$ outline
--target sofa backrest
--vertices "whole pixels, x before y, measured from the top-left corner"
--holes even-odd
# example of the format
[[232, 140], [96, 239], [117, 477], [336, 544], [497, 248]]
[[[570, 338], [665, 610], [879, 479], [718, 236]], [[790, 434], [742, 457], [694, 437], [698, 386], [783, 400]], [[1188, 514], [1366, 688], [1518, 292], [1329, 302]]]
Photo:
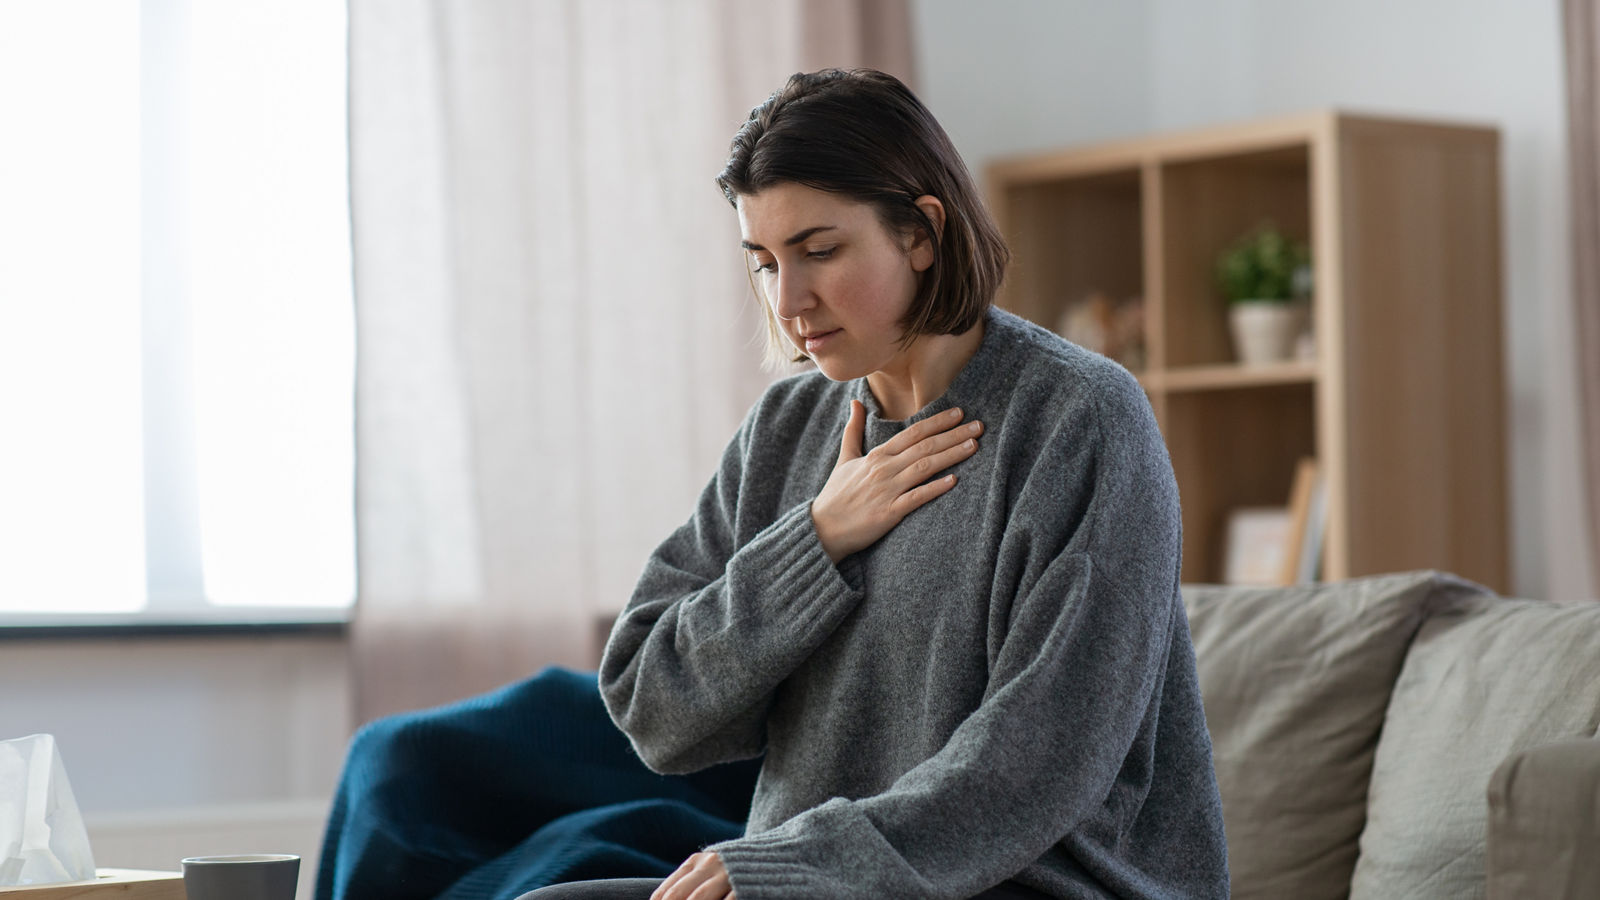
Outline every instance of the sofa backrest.
[[1183, 586], [1223, 809], [1234, 898], [1344, 898], [1349, 890], [1365, 819], [1373, 756], [1393, 685], [1401, 671], [1410, 642], [1430, 612], [1490, 594], [1486, 589], [1446, 574], [1427, 571], [1287, 588], [1249, 588], [1191, 585]]
[[1488, 812], [1487, 790], [1492, 773], [1511, 753], [1566, 738], [1595, 736], [1600, 724], [1600, 603], [1562, 604], [1540, 601], [1481, 597], [1430, 616], [1413, 641], [1394, 688], [1375, 755], [1367, 815], [1351, 892], [1353, 900], [1396, 897], [1472, 898], [1485, 896], [1485, 837]]

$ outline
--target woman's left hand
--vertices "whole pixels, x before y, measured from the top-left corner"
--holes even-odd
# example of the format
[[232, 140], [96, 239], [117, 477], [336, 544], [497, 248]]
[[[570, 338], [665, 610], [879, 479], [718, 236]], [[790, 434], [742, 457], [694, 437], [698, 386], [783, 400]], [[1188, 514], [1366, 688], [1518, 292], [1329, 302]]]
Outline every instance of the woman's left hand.
[[701, 852], [691, 856], [652, 893], [650, 900], [736, 900], [727, 872], [717, 854], [713, 852]]

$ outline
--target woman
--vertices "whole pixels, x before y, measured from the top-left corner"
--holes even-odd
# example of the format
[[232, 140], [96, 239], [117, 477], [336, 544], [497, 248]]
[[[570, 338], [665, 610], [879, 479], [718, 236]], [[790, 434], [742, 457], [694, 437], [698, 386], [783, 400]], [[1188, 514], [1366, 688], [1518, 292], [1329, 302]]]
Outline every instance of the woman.
[[748, 414], [690, 519], [655, 551], [609, 640], [599, 678], [608, 710], [650, 768], [680, 774], [765, 753], [745, 834], [689, 857], [665, 882], [598, 882], [549, 888], [529, 896], [772, 899], [778, 897], [1213, 897], [1228, 893], [1221, 815], [1179, 583], [1180, 525], [1177, 491], [1163, 443], [1139, 384], [1123, 369], [991, 305], [1008, 254], [953, 146], [929, 113], [898, 80], [870, 70], [795, 75], [739, 131], [719, 183], [736, 210], [775, 349], [812, 360], [817, 370], [776, 382]]

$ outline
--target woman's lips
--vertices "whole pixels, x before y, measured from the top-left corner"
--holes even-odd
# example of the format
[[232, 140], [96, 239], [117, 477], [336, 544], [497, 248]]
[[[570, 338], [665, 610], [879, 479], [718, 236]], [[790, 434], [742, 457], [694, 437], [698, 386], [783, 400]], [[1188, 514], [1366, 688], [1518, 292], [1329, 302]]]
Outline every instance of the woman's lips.
[[842, 328], [825, 332], [815, 333], [804, 338], [804, 349], [807, 354], [814, 354], [823, 348], [842, 332]]

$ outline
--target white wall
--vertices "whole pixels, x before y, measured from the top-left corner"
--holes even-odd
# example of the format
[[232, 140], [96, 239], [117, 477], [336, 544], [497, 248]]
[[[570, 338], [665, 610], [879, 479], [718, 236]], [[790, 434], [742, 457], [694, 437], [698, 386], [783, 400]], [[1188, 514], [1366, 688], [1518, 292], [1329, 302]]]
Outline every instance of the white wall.
[[927, 103], [975, 172], [990, 157], [1047, 149], [1078, 142], [1138, 134], [1149, 129], [1150, 90], [1148, 13], [1143, 2], [1104, 2], [1100, 0], [1065, 0], [1047, 3], [1034, 0], [913, 0], [913, 20], [919, 96]]
[[79, 805], [87, 812], [174, 808], [326, 797], [336, 781], [351, 723], [351, 696], [345, 639], [338, 636], [282, 636], [264, 636], [57, 640], [4, 640], [0, 653], [0, 736], [13, 737], [40, 731], [55, 734]]
[[973, 164], [998, 154], [1329, 107], [1489, 122], [1502, 129], [1512, 554], [1515, 592], [1524, 596], [1567, 598], [1596, 597], [1581, 499], [1571, 318], [1559, 5], [1555, 0], [1214, 0], [1126, 0], [1122, 3], [914, 0], [922, 95]]
[[309, 884], [324, 817], [351, 729], [352, 709], [347, 644], [342, 636], [277, 635], [118, 639], [0, 639], [0, 738], [40, 732], [55, 734], [73, 792], [90, 827], [91, 845], [99, 865], [176, 870], [182, 856], [267, 851], [299, 853], [304, 858], [302, 884]]

